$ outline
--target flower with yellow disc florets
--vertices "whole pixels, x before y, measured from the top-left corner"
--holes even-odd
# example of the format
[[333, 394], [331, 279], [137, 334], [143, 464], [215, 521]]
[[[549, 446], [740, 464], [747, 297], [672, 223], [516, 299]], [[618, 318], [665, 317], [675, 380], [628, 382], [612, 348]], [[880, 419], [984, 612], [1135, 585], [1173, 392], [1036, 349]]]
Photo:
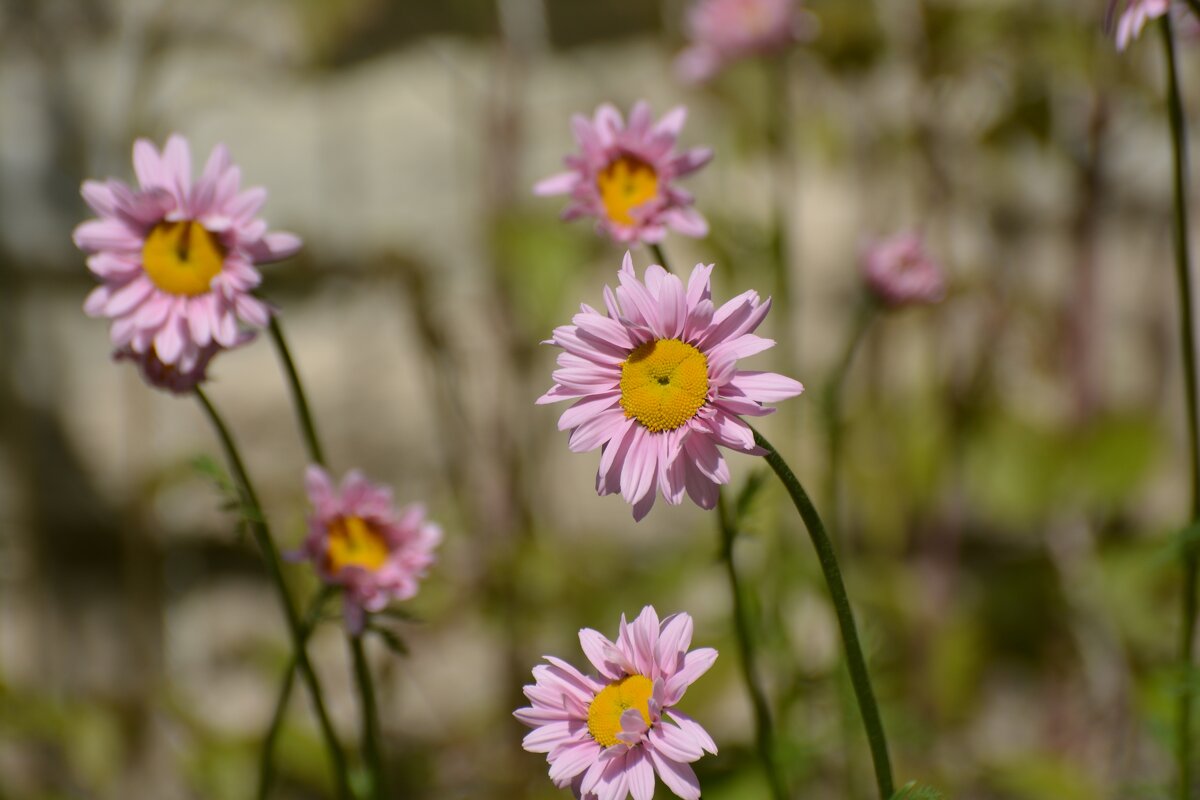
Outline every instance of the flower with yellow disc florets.
[[618, 637], [615, 643], [593, 629], [580, 630], [581, 647], [600, 677], [587, 676], [563, 660], [546, 655], [547, 664], [533, 668], [535, 683], [523, 689], [532, 706], [519, 709], [513, 715], [533, 729], [522, 742], [527, 751], [547, 754], [550, 778], [558, 787], [571, 787], [576, 796], [592, 800], [650, 800], [654, 794], [655, 774], [676, 795], [687, 800], [700, 798], [700, 785], [690, 764], [700, 759], [704, 752], [717, 753], [716, 744], [700, 724], [675, 708], [689, 686], [709, 669], [718, 655], [712, 648], [689, 649], [693, 632], [693, 620], [684, 612], [659, 621], [655, 608], [647, 606], [630, 625], [622, 615]]
[[655, 123], [649, 105], [641, 100], [632, 107], [627, 125], [620, 112], [610, 104], [600, 105], [591, 120], [581, 114], [572, 117], [572, 127], [581, 151], [564, 159], [569, 170], [540, 181], [533, 190], [539, 195], [570, 194], [571, 201], [562, 214], [564, 221], [589, 216], [597, 218], [597, 229], [621, 243], [656, 243], [662, 241], [668, 228], [686, 236], [699, 237], [707, 235], [708, 223], [694, 207], [691, 194], [674, 185], [674, 181], [703, 167], [713, 157], [710, 148], [697, 148], [677, 153], [674, 147], [686, 119], [686, 108], [675, 108]]
[[603, 448], [596, 482], [599, 495], [619, 492], [632, 505], [635, 520], [646, 516], [660, 491], [669, 504], [679, 505], [686, 493], [701, 508], [714, 508], [720, 485], [730, 482], [730, 473], [718, 445], [751, 454], [762, 454], [742, 416], [763, 416], [774, 410], [763, 405], [801, 394], [802, 384], [779, 374], [738, 369], [738, 360], [767, 350], [775, 343], [753, 333], [766, 317], [771, 301], [760, 301], [758, 293], [750, 290], [715, 308], [709, 285], [713, 265], [696, 265], [685, 287], [681, 279], [654, 264], [646, 269], [644, 282], [638, 279], [627, 252], [616, 289], [604, 288], [605, 314], [585, 304], [569, 325], [557, 328], [548, 343], [562, 348], [552, 388], [536, 402], [575, 401], [559, 418], [559, 430], [571, 430], [569, 448], [576, 453]]

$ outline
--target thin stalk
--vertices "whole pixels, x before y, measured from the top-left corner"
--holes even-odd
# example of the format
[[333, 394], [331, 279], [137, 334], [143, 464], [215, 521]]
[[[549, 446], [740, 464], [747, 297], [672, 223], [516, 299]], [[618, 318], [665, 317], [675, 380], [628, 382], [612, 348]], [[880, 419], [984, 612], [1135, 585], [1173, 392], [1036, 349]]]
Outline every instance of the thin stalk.
[[831, 596], [841, 633], [848, 669], [864, 725], [873, 761], [876, 781], [881, 800], [890, 800], [895, 790], [885, 734], [860, 643], [850, 604], [832, 544], [819, 515], [801, 484], [779, 453], [758, 431], [753, 430], [756, 445], [766, 450], [765, 459], [787, 490], [808, 531]]
[[[266, 800], [272, 787], [275, 775], [274, 764], [274, 751], [293, 686], [296, 672], [296, 660], [293, 654], [286, 667], [269, 727], [265, 735], [260, 756], [260, 778], [256, 797], [260, 800]], [[316, 625], [325, 604], [332, 593], [328, 587], [323, 587], [311, 603], [302, 623], [302, 635], [305, 645]]]
[[660, 266], [661, 266], [668, 272], [672, 271], [670, 267], [664, 251], [659, 243], [652, 243], [647, 245]]
[[787, 800], [786, 784], [778, 768], [775, 741], [770, 709], [766, 694], [758, 679], [757, 656], [749, 611], [745, 604], [735, 565], [733, 547], [738, 531], [738, 520], [732, 518], [723, 492], [718, 497], [718, 519], [721, 537], [721, 555], [726, 568], [733, 605], [735, 627], [744, 682], [751, 700], [755, 721], [757, 749], [775, 800]]
[[325, 466], [324, 454], [317, 435], [314, 420], [293, 359], [277, 317], [272, 315], [270, 319], [269, 329], [289, 384], [294, 405], [311, 462]]
[[196, 386], [194, 392], [218, 436], [245, 505], [251, 531], [261, 551], [271, 579], [275, 585], [286, 620], [298, 669], [309, 691], [334, 774], [339, 798], [352, 799], [344, 756], [326, 710], [320, 683], [308, 657], [301, 623], [286, 587], [278, 553], [260, 504], [232, 435], [215, 408], [201, 388]]
[[[1184, 369], [1191, 475], [1191, 520], [1200, 520], [1200, 437], [1197, 430], [1198, 396], [1191, 267], [1188, 235], [1186, 130], [1178, 76], [1171, 17], [1167, 14], [1160, 19], [1168, 79], [1168, 110], [1173, 150], [1173, 182], [1174, 204], [1173, 230], [1175, 260], [1180, 311], [1179, 317]], [[1197, 615], [1197, 573], [1200, 566], [1200, 553], [1190, 547], [1183, 556], [1182, 630], [1180, 636], [1180, 653], [1181, 669], [1185, 679], [1180, 693], [1177, 731], [1179, 800], [1192, 798], [1192, 718], [1194, 687], [1190, 679], [1194, 658], [1194, 644]]]
[[384, 770], [380, 744], [381, 738], [378, 711], [370, 669], [365, 654], [362, 634], [348, 636], [352, 653], [356, 680], [360, 694], [364, 748], [369, 769], [372, 775], [371, 796], [375, 800], [385, 800], [386, 795]]
[[844, 544], [846, 536], [841, 523], [841, 467], [843, 442], [842, 405], [844, 386], [853, 358], [874, 318], [876, 303], [868, 297], [863, 298], [855, 315], [850, 334], [828, 380], [825, 390], [822, 407], [825, 417], [828, 464], [826, 507], [834, 537], [839, 537]]
[[[385, 781], [379, 731], [378, 710], [372, 678], [364, 655], [360, 636], [346, 633], [354, 663], [355, 679], [362, 703], [362, 720], [364, 757], [371, 777], [372, 797], [382, 800]], [[324, 455], [305, 391], [281, 328], [274, 315], [269, 326], [289, 383], [297, 416], [310, 459], [320, 466], [325, 467]]]

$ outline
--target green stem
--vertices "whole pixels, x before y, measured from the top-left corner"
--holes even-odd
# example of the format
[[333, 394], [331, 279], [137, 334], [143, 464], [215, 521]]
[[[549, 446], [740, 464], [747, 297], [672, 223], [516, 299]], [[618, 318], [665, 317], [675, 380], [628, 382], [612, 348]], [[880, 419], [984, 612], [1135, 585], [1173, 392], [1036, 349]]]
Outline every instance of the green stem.
[[355, 675], [361, 698], [362, 712], [363, 741], [369, 768], [372, 775], [372, 797], [376, 800], [384, 800], [386, 796], [378, 710], [370, 668], [365, 655], [362, 634], [348, 636], [353, 657]]
[[321, 686], [308, 658], [301, 623], [286, 586], [278, 554], [257, 496], [231, 434], [213, 405], [200, 387], [195, 387], [195, 394], [217, 433], [245, 505], [252, 533], [262, 553], [269, 575], [277, 590], [286, 620], [298, 669], [309, 691], [335, 776], [339, 796], [345, 800], [352, 798], [343, 754], [325, 708]]
[[326, 465], [324, 454], [317, 435], [313, 417], [295, 365], [281, 327], [276, 316], [272, 315], [270, 320], [269, 329], [290, 386], [293, 402], [311, 461], [322, 466]]
[[668, 272], [672, 271], [670, 267], [664, 251], [659, 243], [653, 243], [647, 245], [651, 251], [658, 264], [664, 268]]
[[721, 537], [721, 555], [726, 567], [733, 604], [735, 626], [744, 681], [751, 700], [755, 721], [757, 749], [775, 800], [787, 800], [786, 784], [778, 769], [771, 713], [766, 694], [758, 679], [757, 657], [749, 612], [745, 604], [735, 565], [733, 548], [738, 529], [738, 521], [732, 518], [723, 492], [718, 498], [718, 518]]
[[890, 800], [894, 792], [894, 787], [886, 739], [876, 700], [871, 685], [848, 597], [831, 541], [816, 510], [804, 489], [792, 471], [776, 450], [758, 431], [754, 429], [754, 438], [757, 445], [767, 451], [764, 458], [786, 488], [808, 531], [831, 596], [841, 633], [849, 672], [864, 725], [873, 761], [876, 780], [881, 800]]
[[[260, 778], [257, 795], [258, 800], [265, 800], [268, 796], [275, 778], [274, 761], [274, 751], [293, 686], [296, 670], [296, 660], [293, 655], [287, 664], [269, 727], [265, 735], [260, 756]], [[316, 625], [325, 604], [333, 592], [327, 587], [323, 587], [311, 603], [302, 624], [302, 635], [305, 645]]]
[[[1197, 430], [1198, 416], [1196, 352], [1192, 302], [1192, 281], [1188, 234], [1186, 129], [1178, 76], [1171, 19], [1169, 13], [1160, 18], [1168, 80], [1168, 110], [1173, 150], [1173, 183], [1174, 205], [1173, 229], [1181, 344], [1183, 356], [1191, 474], [1191, 517], [1193, 522], [1200, 520], [1200, 437]], [[1200, 555], [1190, 547], [1183, 558], [1182, 628], [1180, 638], [1180, 656], [1182, 675], [1190, 676], [1194, 658], [1194, 644], [1197, 615], [1197, 577]], [[1179, 797], [1183, 800], [1191, 798], [1192, 766], [1192, 739], [1193, 681], [1185, 679], [1180, 694], [1178, 720]]]
[[842, 411], [842, 401], [845, 382], [854, 356], [874, 318], [876, 303], [868, 297], [863, 298], [855, 315], [851, 332], [829, 378], [824, 394], [822, 408], [824, 413], [828, 450], [828, 466], [826, 507], [834, 537], [839, 537], [844, 543], [846, 536], [841, 523], [841, 469], [843, 438]]

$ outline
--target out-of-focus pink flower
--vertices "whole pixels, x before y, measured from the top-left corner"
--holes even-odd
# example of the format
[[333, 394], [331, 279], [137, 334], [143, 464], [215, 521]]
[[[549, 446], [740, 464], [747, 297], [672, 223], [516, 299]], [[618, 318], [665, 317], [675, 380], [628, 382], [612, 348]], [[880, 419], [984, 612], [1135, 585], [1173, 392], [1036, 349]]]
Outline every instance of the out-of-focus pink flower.
[[686, 119], [686, 108], [676, 107], [655, 123], [649, 104], [641, 100], [632, 107], [627, 125], [620, 112], [611, 104], [602, 104], [591, 119], [577, 113], [572, 119], [572, 128], [581, 151], [564, 158], [568, 171], [547, 178], [534, 185], [535, 195], [570, 194], [570, 202], [561, 214], [564, 221], [589, 216], [597, 218], [597, 230], [622, 243], [658, 243], [664, 238], [667, 227], [685, 236], [702, 237], [708, 233], [707, 221], [693, 206], [693, 195], [674, 185], [674, 181], [703, 167], [713, 156], [710, 148], [694, 148], [681, 153], [674, 149]]
[[[158, 356], [153, 346], [149, 347], [145, 352], [139, 353], [127, 345], [114, 351], [113, 356], [114, 360], [127, 360], [135, 364], [145, 382], [152, 386], [178, 395], [187, 393], [207, 380], [207, 368], [212, 359], [220, 352], [231, 349], [212, 342], [201, 348], [190, 369], [183, 369], [180, 363], [172, 365], [164, 363]], [[239, 347], [253, 340], [256, 336], [250, 332], [241, 332], [232, 347]]]
[[680, 505], [685, 494], [705, 510], [715, 507], [721, 485], [729, 482], [731, 473], [717, 445], [752, 454], [762, 454], [742, 416], [763, 416], [775, 410], [762, 405], [801, 394], [802, 384], [779, 374], [738, 369], [737, 360], [768, 350], [775, 341], [754, 335], [771, 306], [752, 289], [715, 308], [711, 298], [710, 275], [714, 265], [696, 265], [687, 283], [656, 264], [646, 268], [644, 282], [638, 279], [628, 252], [618, 275], [618, 289], [604, 288], [606, 315], [585, 304], [569, 325], [556, 328], [548, 343], [562, 348], [552, 388], [536, 402], [576, 401], [560, 417], [558, 429], [571, 431], [569, 447], [574, 453], [602, 449], [596, 484], [599, 495], [620, 492], [639, 521], [649, 512], [659, 491], [669, 504]]
[[692, 44], [681, 53], [676, 62], [676, 71], [683, 81], [695, 83], [709, 80], [731, 63], [749, 57], [779, 52], [797, 41], [810, 38], [816, 25], [796, 0], [701, 0], [690, 9], [687, 18], [687, 31]]
[[694, 800], [700, 797], [700, 784], [690, 764], [718, 748], [701, 724], [674, 708], [690, 685], [709, 669], [719, 654], [712, 648], [689, 649], [693, 632], [692, 618], [683, 612], [660, 621], [654, 608], [648, 605], [630, 625], [623, 615], [616, 643], [591, 628], [578, 633], [583, 651], [599, 674], [599, 679], [583, 674], [570, 664], [552, 656], [532, 670], [536, 682], [523, 688], [532, 705], [513, 712], [517, 719], [534, 729], [522, 741], [526, 751], [547, 754], [550, 778], [559, 788], [571, 787], [576, 796], [591, 800], [650, 800], [654, 794], [655, 774], [677, 797]]
[[873, 243], [865, 248], [863, 258], [863, 274], [868, 287], [885, 304], [892, 307], [915, 304], [933, 303], [942, 299], [945, 293], [944, 280], [940, 266], [927, 253], [921, 235], [911, 232], [905, 232]]
[[[1123, 11], [1118, 19], [1116, 31], [1116, 46], [1119, 51], [1124, 51], [1131, 41], [1137, 38], [1148, 21], [1158, 18], [1168, 13], [1171, 6], [1170, 0], [1127, 0]], [[1114, 0], [1114, 8], [1118, 0]]]
[[84, 181], [81, 195], [99, 217], [81, 223], [72, 234], [77, 247], [90, 254], [86, 263], [102, 283], [91, 292], [84, 304], [86, 314], [111, 318], [112, 343], [142, 356], [153, 349], [158, 360], [185, 373], [192, 372], [208, 346], [233, 347], [240, 337], [238, 321], [259, 329], [267, 324], [271, 309], [251, 293], [262, 280], [254, 264], [286, 258], [300, 249], [300, 239], [291, 233], [270, 232], [258, 213], [267, 198], [263, 188], [240, 189], [241, 174], [222, 144], [214, 148], [199, 179], [192, 182], [190, 148], [184, 136], [172, 135], [161, 153], [145, 138], [133, 144], [133, 165], [141, 188], [135, 190], [119, 180]]
[[308, 466], [305, 478], [306, 492], [314, 510], [309, 519], [309, 532], [300, 555], [309, 558], [323, 581], [344, 589], [343, 604], [348, 628], [356, 634], [362, 629], [366, 612], [380, 612], [390, 601], [409, 599], [417, 593], [418, 583], [434, 560], [433, 551], [442, 538], [441, 528], [426, 520], [424, 507], [417, 504], [395, 509], [390, 488], [369, 482], [357, 469], [347, 473], [338, 489], [334, 486], [328, 474], [317, 465]]

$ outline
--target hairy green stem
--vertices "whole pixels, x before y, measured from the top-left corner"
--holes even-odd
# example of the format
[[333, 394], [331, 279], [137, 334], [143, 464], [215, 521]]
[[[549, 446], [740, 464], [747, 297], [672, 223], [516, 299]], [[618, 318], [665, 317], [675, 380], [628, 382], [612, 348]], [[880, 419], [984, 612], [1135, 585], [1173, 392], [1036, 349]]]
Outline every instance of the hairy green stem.
[[334, 774], [339, 797], [348, 800], [352, 799], [344, 756], [327, 713], [319, 680], [308, 658], [302, 625], [287, 589], [277, 551], [260, 504], [232, 435], [215, 408], [201, 388], [196, 386], [194, 392], [219, 438], [248, 514], [251, 531], [262, 553], [269, 575], [277, 590], [287, 623], [297, 667], [309, 691]]
[[[260, 777], [257, 795], [258, 800], [264, 800], [268, 797], [274, 781], [274, 752], [294, 683], [297, 663], [294, 654], [288, 661], [280, 687], [269, 727], [265, 735], [260, 755]], [[333, 592], [327, 587], [323, 587], [310, 604], [302, 624], [302, 637], [305, 645], [318, 621], [324, 606]]]
[[294, 405], [311, 461], [319, 465], [325, 466], [324, 453], [317, 435], [313, 416], [296, 367], [277, 317], [272, 315], [270, 320], [269, 329], [289, 384]]
[[853, 358], [874, 318], [876, 303], [868, 297], [864, 297], [855, 314], [850, 334], [827, 382], [823, 398], [822, 408], [825, 418], [828, 464], [826, 507], [834, 537], [845, 540], [845, 533], [841, 524], [841, 468], [843, 443], [842, 404], [844, 386]]
[[[1198, 431], [1197, 375], [1191, 268], [1188, 233], [1186, 132], [1170, 13], [1161, 18], [1161, 29], [1168, 80], [1168, 111], [1173, 151], [1173, 183], [1174, 205], [1173, 230], [1181, 343], [1183, 356], [1191, 474], [1191, 518], [1193, 523], [1200, 519], [1200, 437]], [[1194, 644], [1197, 615], [1197, 575], [1200, 557], [1195, 548], [1186, 548], [1183, 557], [1182, 629], [1180, 636], [1180, 662], [1184, 679], [1180, 694], [1177, 725], [1179, 799], [1187, 800], [1192, 797], [1192, 716], [1194, 696], [1193, 682], [1190, 678], [1194, 659]]]
[[734, 542], [737, 535], [740, 521], [733, 518], [723, 492], [718, 497], [718, 519], [721, 537], [721, 554], [726, 568], [733, 605], [735, 627], [744, 682], [751, 700], [755, 721], [757, 748], [774, 800], [787, 800], [786, 784], [779, 770], [770, 707], [764, 690], [758, 678], [757, 656], [750, 613], [745, 603], [734, 560]]
[[873, 761], [876, 781], [881, 800], [890, 800], [894, 792], [894, 785], [885, 733], [870, 680], [848, 597], [832, 543], [816, 510], [800, 482], [778, 452], [758, 431], [753, 430], [756, 445], [767, 451], [765, 459], [787, 490], [807, 529], [829, 590], [841, 632], [848, 669], [864, 725]]
[[371, 796], [375, 800], [385, 800], [387, 793], [385, 787], [385, 776], [380, 742], [381, 738], [377, 703], [369, 665], [365, 654], [362, 634], [348, 636], [352, 654], [355, 674], [361, 701], [362, 724], [364, 747], [369, 769], [372, 775]]

